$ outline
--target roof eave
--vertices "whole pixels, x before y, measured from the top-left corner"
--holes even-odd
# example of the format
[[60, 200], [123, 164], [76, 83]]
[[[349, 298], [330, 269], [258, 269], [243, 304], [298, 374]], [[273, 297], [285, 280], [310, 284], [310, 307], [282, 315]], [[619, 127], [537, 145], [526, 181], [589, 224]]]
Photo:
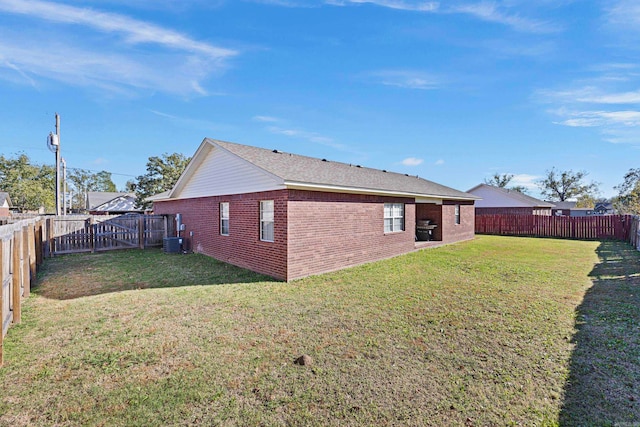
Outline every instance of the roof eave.
[[313, 183], [309, 183], [292, 181], [285, 181], [284, 183], [287, 189], [294, 189], [316, 191], [321, 191], [341, 193], [360, 194], [416, 198], [427, 198], [447, 200], [475, 201], [481, 199], [475, 196], [469, 196], [469, 197], [420, 193], [397, 191], [356, 187], [340, 186]]

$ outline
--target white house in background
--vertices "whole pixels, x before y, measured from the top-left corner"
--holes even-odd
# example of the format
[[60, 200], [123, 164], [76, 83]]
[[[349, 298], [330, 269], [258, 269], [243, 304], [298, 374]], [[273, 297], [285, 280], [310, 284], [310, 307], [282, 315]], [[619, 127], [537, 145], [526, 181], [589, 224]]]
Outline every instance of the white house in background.
[[112, 215], [130, 213], [141, 213], [144, 211], [136, 207], [136, 195], [132, 193], [120, 192], [88, 192], [86, 198], [86, 210], [95, 215]]
[[608, 202], [597, 202], [593, 208], [576, 208], [577, 201], [565, 201], [563, 202], [555, 202], [555, 208], [551, 210], [554, 216], [564, 216], [579, 217], [590, 216], [613, 215], [615, 211], [612, 204]]
[[9, 194], [5, 192], [0, 192], [0, 217], [8, 217], [10, 214], [10, 209], [12, 206], [10, 198], [9, 199]]
[[517, 191], [493, 186], [484, 183], [477, 185], [466, 192], [482, 199], [475, 202], [476, 211], [476, 215], [501, 214], [540, 215], [551, 216], [554, 204], [540, 200]]

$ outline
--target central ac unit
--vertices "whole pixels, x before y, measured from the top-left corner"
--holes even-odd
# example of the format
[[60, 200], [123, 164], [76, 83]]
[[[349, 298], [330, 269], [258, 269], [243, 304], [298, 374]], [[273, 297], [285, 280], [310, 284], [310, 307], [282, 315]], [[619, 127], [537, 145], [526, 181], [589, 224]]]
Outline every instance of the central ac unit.
[[166, 253], [181, 253], [182, 238], [176, 237], [169, 237], [163, 239], [163, 252]]

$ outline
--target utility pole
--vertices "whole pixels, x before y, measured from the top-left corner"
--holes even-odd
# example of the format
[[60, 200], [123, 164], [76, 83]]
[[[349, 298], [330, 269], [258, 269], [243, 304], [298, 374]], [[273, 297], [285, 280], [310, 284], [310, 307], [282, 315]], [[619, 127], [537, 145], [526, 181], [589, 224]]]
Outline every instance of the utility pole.
[[62, 189], [63, 204], [62, 215], [65, 216], [67, 212], [67, 189], [66, 166], [66, 162], [64, 158], [61, 158], [62, 168], [63, 171], [62, 176], [63, 180]]
[[55, 195], [56, 211], [56, 215], [61, 215], [61, 178], [60, 165], [61, 161], [60, 140], [60, 119], [59, 114], [55, 113], [56, 124], [55, 122], [56, 131], [55, 134], [50, 132], [47, 141], [47, 145], [50, 151], [54, 152], [56, 157], [56, 184]]
[[60, 143], [60, 117], [57, 112], [55, 115], [56, 124], [55, 124], [57, 140], [56, 153], [56, 215], [61, 215], [61, 202], [60, 198], [61, 188], [60, 164], [61, 160]]

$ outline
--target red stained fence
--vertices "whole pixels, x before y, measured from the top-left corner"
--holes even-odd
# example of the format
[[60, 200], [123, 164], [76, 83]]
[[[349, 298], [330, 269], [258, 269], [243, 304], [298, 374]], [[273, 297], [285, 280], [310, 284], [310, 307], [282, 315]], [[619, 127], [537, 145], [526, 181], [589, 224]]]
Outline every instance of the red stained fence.
[[583, 217], [549, 216], [531, 215], [475, 215], [475, 230], [477, 234], [487, 234], [517, 236], [548, 237], [579, 239], [610, 239], [626, 241], [637, 246], [638, 233], [638, 218], [630, 215], [610, 215]]

